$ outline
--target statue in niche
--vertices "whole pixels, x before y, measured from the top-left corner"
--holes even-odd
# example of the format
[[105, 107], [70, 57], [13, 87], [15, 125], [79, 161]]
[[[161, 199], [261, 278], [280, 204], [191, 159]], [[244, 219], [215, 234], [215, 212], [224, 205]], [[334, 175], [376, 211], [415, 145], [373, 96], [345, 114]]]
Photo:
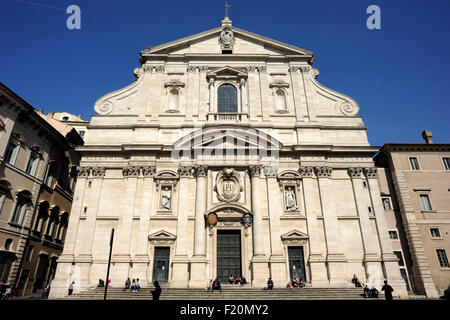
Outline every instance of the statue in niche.
[[164, 186], [161, 192], [161, 199], [160, 210], [170, 210], [171, 208], [171, 188], [167, 186], [165, 188]]
[[292, 187], [287, 187], [285, 191], [285, 206], [287, 211], [293, 211], [297, 210], [298, 207], [297, 206], [296, 196], [294, 191]]

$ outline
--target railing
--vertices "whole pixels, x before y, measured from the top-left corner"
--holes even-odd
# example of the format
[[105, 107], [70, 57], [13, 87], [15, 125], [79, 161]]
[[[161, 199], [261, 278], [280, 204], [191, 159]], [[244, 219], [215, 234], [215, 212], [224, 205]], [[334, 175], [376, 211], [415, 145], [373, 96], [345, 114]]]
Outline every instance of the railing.
[[208, 116], [208, 120], [212, 120], [222, 122], [238, 122], [242, 121], [242, 118], [248, 115], [245, 113], [209, 113]]

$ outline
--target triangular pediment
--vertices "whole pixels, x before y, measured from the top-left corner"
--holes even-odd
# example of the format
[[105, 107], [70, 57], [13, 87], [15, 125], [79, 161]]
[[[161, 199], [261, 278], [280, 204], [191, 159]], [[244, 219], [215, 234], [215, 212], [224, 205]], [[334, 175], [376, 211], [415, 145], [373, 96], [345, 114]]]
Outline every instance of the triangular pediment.
[[308, 235], [295, 229], [291, 231], [282, 235], [281, 237], [283, 241], [288, 240], [304, 240], [308, 239]]
[[169, 232], [164, 230], [160, 230], [148, 236], [149, 240], [153, 241], [155, 240], [174, 241], [176, 238], [177, 237], [173, 234]]
[[[212, 29], [163, 44], [147, 48], [140, 53], [142, 57], [153, 54], [172, 54], [221, 53], [220, 46], [218, 41], [221, 33], [224, 28], [231, 28], [236, 40], [234, 47], [233, 53], [242, 54], [257, 54], [282, 55], [292, 55], [311, 56], [312, 58], [313, 53], [303, 48], [288, 44], [272, 39], [232, 26], [223, 26]], [[217, 52], [214, 52], [213, 45], [217, 45]]]
[[218, 68], [209, 72], [208, 72], [207, 76], [209, 77], [218, 76], [232, 76], [245, 77], [247, 76], [247, 72], [244, 71], [239, 69], [228, 66], [223, 67], [219, 68]]

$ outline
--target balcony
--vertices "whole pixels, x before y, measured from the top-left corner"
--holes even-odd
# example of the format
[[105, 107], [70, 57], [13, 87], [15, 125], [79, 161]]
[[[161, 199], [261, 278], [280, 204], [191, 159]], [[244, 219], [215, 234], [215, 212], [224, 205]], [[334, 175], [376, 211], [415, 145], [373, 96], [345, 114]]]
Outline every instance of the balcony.
[[242, 120], [246, 120], [248, 115], [247, 113], [208, 113], [208, 121], [222, 122], [225, 123], [232, 123], [241, 122]]

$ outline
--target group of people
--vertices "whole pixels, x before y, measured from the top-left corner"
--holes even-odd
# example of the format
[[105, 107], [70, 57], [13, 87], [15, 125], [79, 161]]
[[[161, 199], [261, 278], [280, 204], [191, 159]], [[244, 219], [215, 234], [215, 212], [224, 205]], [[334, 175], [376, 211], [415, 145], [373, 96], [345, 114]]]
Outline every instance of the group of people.
[[[363, 286], [362, 282], [360, 282], [355, 273], [351, 281], [355, 286], [356, 287], [363, 287], [363, 294], [364, 298], [378, 298], [379, 292], [373, 284], [372, 287], [373, 288], [369, 288], [367, 284]], [[381, 290], [384, 291], [386, 301], [387, 300], [392, 300], [392, 293], [394, 290], [388, 283], [385, 279], [384, 284], [384, 285]]]
[[286, 287], [289, 288], [300, 288], [305, 286], [303, 279], [298, 279], [295, 277], [293, 277], [292, 282], [289, 282]]
[[141, 283], [139, 279], [140, 278], [134, 279], [131, 281], [130, 282], [130, 278], [126, 278], [128, 279], [125, 282], [125, 283], [123, 291], [127, 291], [127, 290], [131, 289], [131, 292], [138, 292], [141, 287]]
[[229, 279], [229, 283], [232, 284], [238, 284], [245, 285], [247, 282], [244, 276], [242, 276], [238, 275], [235, 279], [232, 274], [231, 276], [230, 274]]

